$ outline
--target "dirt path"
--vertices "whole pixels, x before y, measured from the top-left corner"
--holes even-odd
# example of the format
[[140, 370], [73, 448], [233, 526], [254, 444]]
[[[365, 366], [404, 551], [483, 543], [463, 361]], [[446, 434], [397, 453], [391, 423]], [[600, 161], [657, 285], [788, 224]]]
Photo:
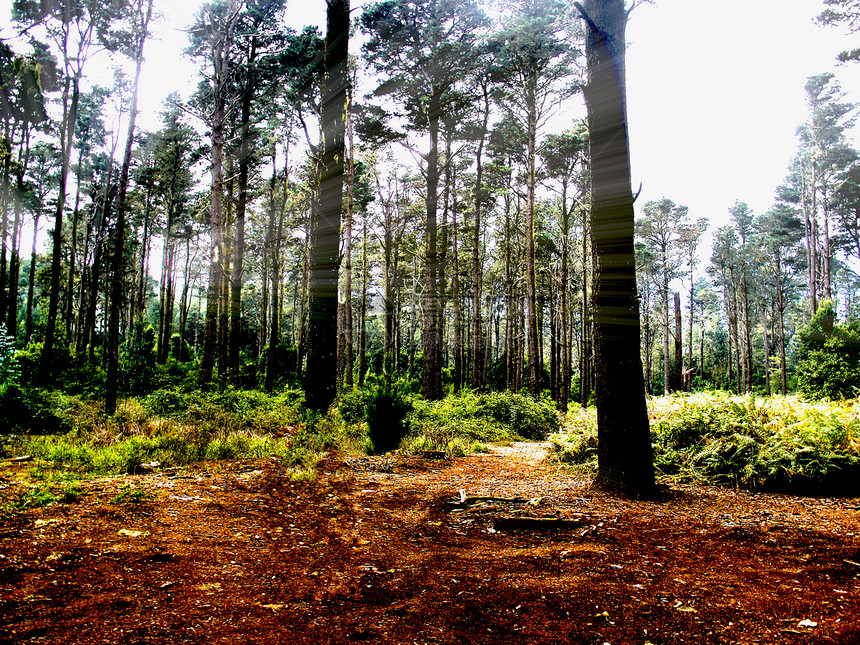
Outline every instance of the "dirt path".
[[[277, 461], [211, 463], [205, 471], [115, 478], [86, 483], [81, 501], [8, 515], [0, 523], [0, 643], [595, 643], [841, 643], [860, 643], [860, 500], [799, 498], [696, 487], [677, 487], [661, 502], [628, 501], [591, 488], [589, 479], [571, 475], [544, 459], [548, 445], [522, 443], [455, 460], [330, 457], [322, 461], [316, 482], [293, 482]], [[112, 503], [123, 485], [146, 489], [150, 495], [140, 503]], [[2, 503], [21, 490], [12, 467], [2, 470]], [[509, 530], [536, 517], [544, 523]]]

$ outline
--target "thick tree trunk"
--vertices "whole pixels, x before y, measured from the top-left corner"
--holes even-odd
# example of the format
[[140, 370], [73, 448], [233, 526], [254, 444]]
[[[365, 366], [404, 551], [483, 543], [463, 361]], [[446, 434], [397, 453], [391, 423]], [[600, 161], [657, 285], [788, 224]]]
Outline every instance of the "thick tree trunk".
[[[53, 369], [53, 355], [59, 300], [59, 295], [62, 265], [62, 226], [65, 204], [71, 152], [79, 101], [79, 78], [75, 77], [66, 79], [63, 101], [64, 112], [60, 130], [61, 152], [61, 168], [53, 234], [51, 274], [47, 326], [39, 366], [39, 381], [47, 381]], [[68, 100], [69, 84], [71, 84], [71, 101]]]
[[488, 127], [490, 114], [489, 88], [487, 83], [482, 83], [483, 105], [484, 103], [482, 126], [475, 159], [476, 168], [474, 202], [474, 223], [472, 257], [472, 293], [473, 305], [472, 328], [472, 358], [471, 385], [474, 390], [481, 390], [484, 386], [485, 357], [483, 353], [483, 342], [482, 309], [481, 305], [482, 295], [482, 265], [480, 259], [480, 250], [482, 219], [482, 208], [485, 197], [483, 183], [483, 162], [482, 158]]
[[311, 241], [309, 264], [311, 278], [310, 287], [309, 351], [305, 381], [307, 406], [319, 411], [325, 411], [332, 402], [336, 393], [336, 347], [332, 340], [337, 335], [337, 299], [340, 229], [343, 204], [345, 138], [345, 112], [347, 104], [348, 68], [349, 0], [328, 0], [327, 25], [321, 124], [322, 134], [319, 185], [319, 209], [312, 214]]
[[232, 273], [231, 278], [230, 309], [229, 365], [231, 377], [234, 381], [238, 379], [242, 331], [242, 288], [244, 264], [245, 238], [245, 223], [248, 195], [249, 170], [252, 158], [250, 147], [250, 130], [251, 108], [256, 79], [255, 70], [257, 41], [256, 35], [252, 35], [247, 62], [248, 75], [241, 99], [241, 117], [239, 155], [238, 198], [236, 208], [236, 217]]
[[625, 32], [627, 15], [622, 0], [586, 0], [586, 9], [575, 3], [588, 24], [586, 46], [588, 62], [588, 82], [584, 88], [589, 122], [592, 178], [592, 237], [598, 263], [594, 299], [598, 363], [596, 389], [598, 417], [598, 464], [600, 481], [634, 495], [653, 494], [655, 487], [652, 452], [640, 354], [639, 311], [635, 276], [633, 195], [631, 186], [625, 86]]
[[366, 326], [367, 304], [368, 278], [368, 238], [367, 215], [365, 212], [362, 227], [362, 251], [361, 268], [362, 282], [360, 300], [359, 316], [358, 365], [358, 385], [360, 389], [364, 386], [367, 369], [367, 337]]
[[[348, 143], [347, 174], [346, 224], [345, 229], [346, 238], [345, 251], [344, 282], [343, 288], [344, 292], [344, 324], [343, 335], [345, 340], [343, 357], [344, 387], [353, 388], [354, 346], [353, 298], [352, 274], [354, 195], [355, 171], [354, 148], [354, 139], [350, 106], [347, 106], [346, 123]], [[351, 91], [348, 96], [351, 103]]]

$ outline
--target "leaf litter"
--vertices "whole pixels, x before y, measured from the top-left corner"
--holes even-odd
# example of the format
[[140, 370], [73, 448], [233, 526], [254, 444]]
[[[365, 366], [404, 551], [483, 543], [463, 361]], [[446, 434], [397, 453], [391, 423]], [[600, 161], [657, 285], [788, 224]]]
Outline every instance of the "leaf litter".
[[[137, 504], [114, 504], [86, 494], [76, 504], [29, 509], [0, 518], [0, 632], [15, 643], [353, 643], [770, 643], [840, 643], [860, 642], [860, 516], [857, 499], [805, 498], [689, 485], [675, 486], [658, 501], [631, 501], [593, 487], [590, 480], [545, 460], [548, 444], [518, 443], [482, 454], [443, 461], [420, 456], [346, 459], [333, 454], [320, 462], [317, 481], [295, 482], [275, 460], [209, 463], [165, 487], [165, 475], [158, 472], [78, 484], [82, 491], [133, 485], [149, 494]], [[15, 498], [15, 485], [0, 491], [0, 503]]]

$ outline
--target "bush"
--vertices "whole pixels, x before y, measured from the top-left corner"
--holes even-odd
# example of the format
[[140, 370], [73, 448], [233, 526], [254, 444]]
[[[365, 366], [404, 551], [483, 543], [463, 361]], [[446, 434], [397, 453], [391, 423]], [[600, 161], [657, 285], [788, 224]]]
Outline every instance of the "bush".
[[[680, 481], [721, 484], [753, 489], [848, 495], [860, 492], [860, 403], [807, 403], [796, 397], [744, 398], [718, 394], [699, 393], [649, 399], [654, 466], [659, 474]], [[562, 432], [552, 437], [559, 459], [589, 471], [596, 471], [597, 430], [590, 413], [571, 416], [566, 422]]]
[[524, 394], [508, 392], [495, 392], [476, 394], [470, 391], [438, 401], [416, 401], [415, 413], [410, 416], [410, 427], [414, 434], [430, 433], [448, 428], [471, 440], [486, 441], [502, 441], [520, 438], [533, 439], [543, 439], [559, 428], [558, 415], [553, 402], [548, 399], [536, 399]]
[[367, 416], [367, 407], [369, 396], [368, 390], [351, 389], [341, 393], [337, 402], [337, 407], [344, 422], [348, 424], [354, 424], [365, 420]]
[[391, 389], [380, 388], [371, 390], [367, 398], [366, 409], [366, 416], [370, 441], [374, 453], [381, 454], [396, 449], [406, 434], [406, 428], [405, 419], [413, 407], [410, 401], [396, 387]]
[[800, 344], [797, 371], [797, 383], [799, 388], [810, 397], [836, 400], [855, 397], [860, 389], [860, 330], [856, 321], [839, 324], [835, 322], [835, 312], [831, 301], [824, 301], [808, 326], [798, 332]]

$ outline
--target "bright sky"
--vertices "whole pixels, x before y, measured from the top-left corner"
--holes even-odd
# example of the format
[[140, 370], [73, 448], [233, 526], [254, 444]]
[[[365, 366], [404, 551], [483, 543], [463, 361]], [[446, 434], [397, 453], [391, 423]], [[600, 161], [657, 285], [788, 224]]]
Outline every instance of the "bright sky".
[[[634, 12], [628, 27], [628, 94], [634, 191], [641, 181], [644, 187], [637, 206], [664, 196], [689, 207], [692, 218], [706, 216], [715, 224], [725, 223], [727, 210], [737, 198], [748, 202], [757, 214], [767, 209], [796, 149], [795, 129], [806, 117], [803, 86], [808, 76], [826, 71], [834, 72], [851, 99], [860, 102], [860, 63], [838, 66], [834, 58], [840, 50], [858, 46], [860, 34], [847, 38], [840, 28], [820, 28], [812, 21], [824, 6], [822, 0], [723, 0], [719, 4], [702, 0], [658, 0], [652, 5], [643, 5]], [[178, 89], [186, 99], [195, 86], [196, 65], [180, 56], [188, 41], [183, 29], [190, 23], [201, 0], [155, 0], [162, 14], [160, 40], [148, 42], [142, 79], [140, 128], [157, 129], [163, 100], [170, 91]], [[295, 28], [325, 21], [324, 0], [292, 1], [292, 21]], [[0, 35], [9, 35], [5, 14], [0, 25]]]
[[788, 165], [797, 148], [796, 129], [807, 115], [803, 86], [809, 76], [831, 70], [851, 99], [860, 103], [860, 64], [837, 65], [837, 52], [858, 46], [860, 33], [847, 39], [840, 28], [819, 28], [812, 20], [824, 8], [822, 0], [722, 0], [719, 4], [702, 0], [657, 0], [654, 5], [643, 5], [633, 12], [628, 27], [628, 97], [634, 188], [644, 183], [640, 203], [665, 196], [690, 207], [691, 218], [706, 216], [714, 223], [726, 223], [728, 209], [737, 198], [748, 203], [757, 214], [771, 207], [775, 188], [785, 177]]

